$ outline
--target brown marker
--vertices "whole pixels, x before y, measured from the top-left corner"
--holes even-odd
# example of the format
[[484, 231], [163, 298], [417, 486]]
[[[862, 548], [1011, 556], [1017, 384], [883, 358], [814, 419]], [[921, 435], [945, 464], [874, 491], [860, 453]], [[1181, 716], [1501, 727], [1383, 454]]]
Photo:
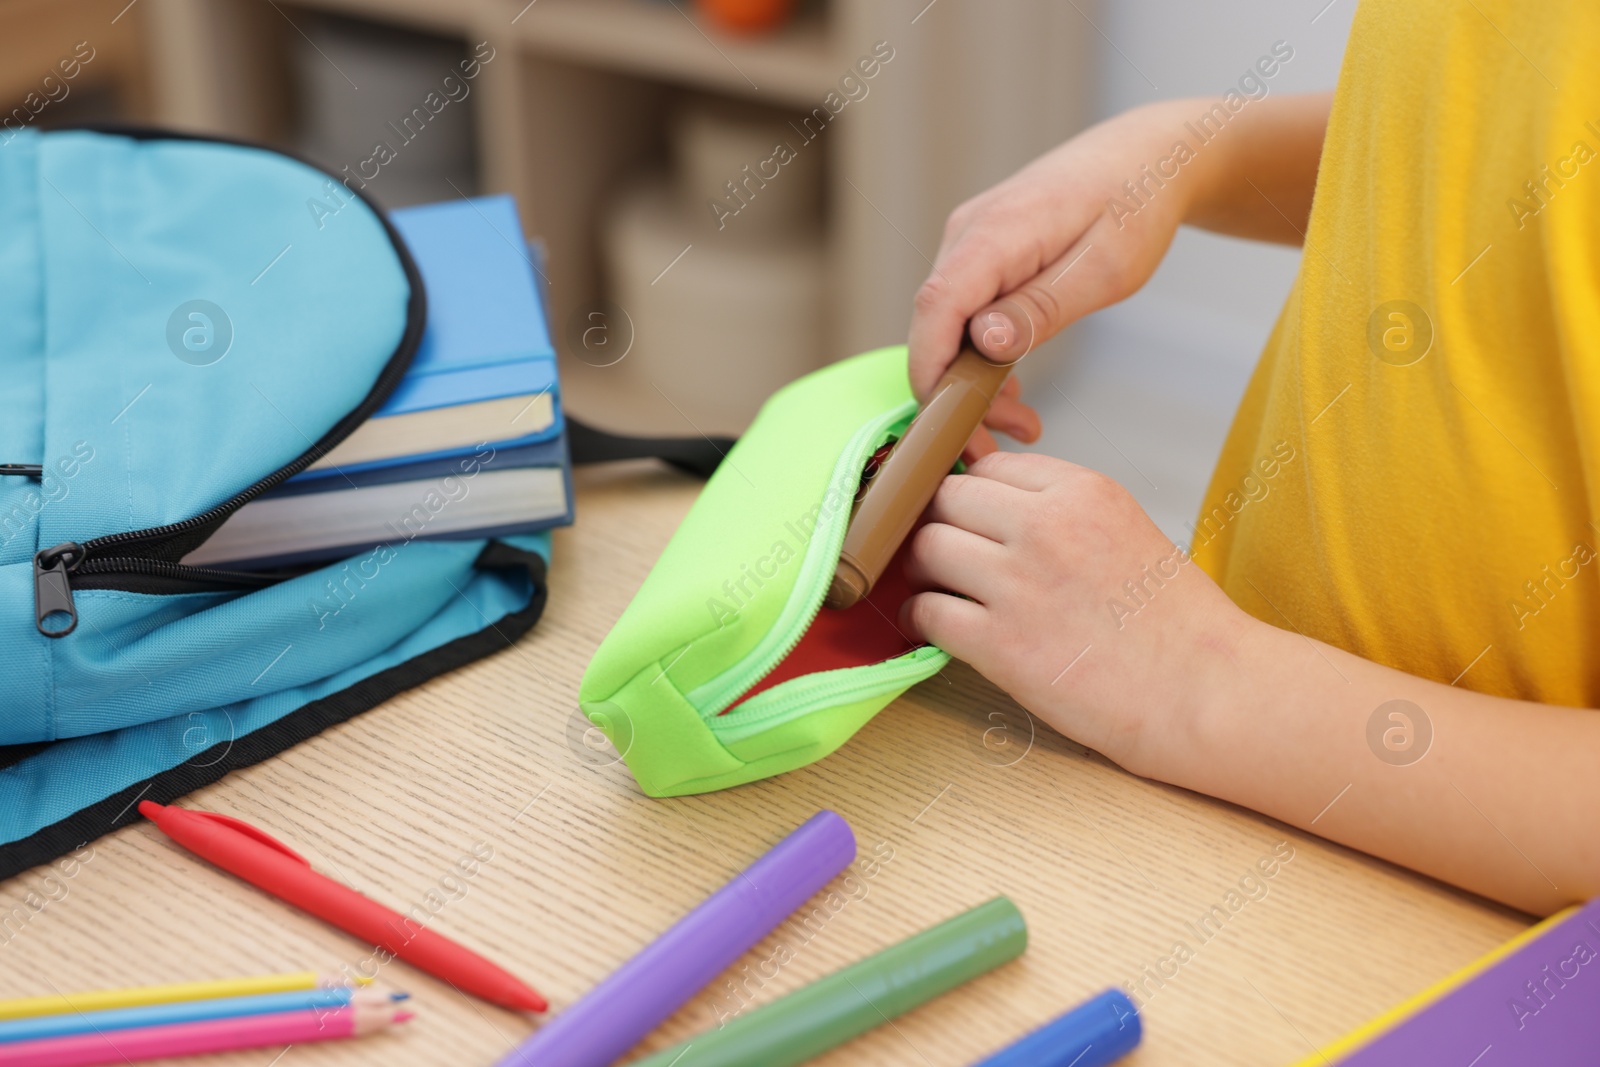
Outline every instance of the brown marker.
[[906, 429], [865, 489], [848, 528], [834, 577], [823, 604], [836, 610], [850, 607], [869, 593], [977, 429], [1014, 364], [991, 362], [967, 342], [939, 381], [931, 397]]

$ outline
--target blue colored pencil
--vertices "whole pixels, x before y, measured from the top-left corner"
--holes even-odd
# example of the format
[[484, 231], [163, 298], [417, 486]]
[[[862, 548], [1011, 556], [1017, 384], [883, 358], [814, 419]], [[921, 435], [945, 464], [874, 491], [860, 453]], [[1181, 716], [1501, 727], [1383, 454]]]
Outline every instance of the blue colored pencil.
[[982, 1060], [974, 1067], [1105, 1067], [1133, 1050], [1141, 1038], [1141, 1024], [1136, 1010], [1128, 997], [1114, 988], [1101, 994], [1030, 1033], [1012, 1045]]
[[[321, 988], [277, 993], [162, 1003], [145, 1006], [84, 1012], [73, 1012], [0, 1021], [0, 1046], [21, 1041], [154, 1026], [303, 1010], [335, 1010], [355, 1002], [375, 1000], [387, 1003], [392, 999], [402, 999], [405, 995], [347, 988]], [[6, 1055], [0, 1050], [0, 1063]]]

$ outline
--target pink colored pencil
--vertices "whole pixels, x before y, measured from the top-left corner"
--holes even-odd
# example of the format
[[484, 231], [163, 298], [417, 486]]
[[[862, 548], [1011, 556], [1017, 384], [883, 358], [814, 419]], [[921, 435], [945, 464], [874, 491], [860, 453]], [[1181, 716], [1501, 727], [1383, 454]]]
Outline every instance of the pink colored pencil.
[[347, 1038], [370, 1033], [410, 1019], [413, 1013], [385, 1005], [367, 1004], [328, 1010], [310, 1010], [102, 1032], [11, 1043], [0, 1045], [0, 1062], [10, 1067], [89, 1067], [161, 1058]]

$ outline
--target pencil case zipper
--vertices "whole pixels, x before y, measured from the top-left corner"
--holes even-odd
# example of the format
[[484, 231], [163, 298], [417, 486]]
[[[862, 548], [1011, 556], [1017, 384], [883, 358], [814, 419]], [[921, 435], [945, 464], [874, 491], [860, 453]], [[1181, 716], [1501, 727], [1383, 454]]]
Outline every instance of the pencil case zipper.
[[821, 707], [854, 702], [901, 691], [935, 674], [948, 660], [948, 655], [933, 646], [923, 645], [901, 656], [876, 663], [807, 675], [792, 679], [744, 702], [738, 709], [710, 720], [710, 729], [723, 743], [733, 743]]
[[[839, 508], [819, 521], [813, 532], [794, 586], [777, 622], [748, 654], [725, 671], [685, 694], [685, 699], [706, 719], [712, 732], [726, 743], [769, 728], [814, 709], [900, 690], [936, 672], [948, 658], [940, 649], [925, 645], [890, 660], [798, 676], [747, 699], [735, 710], [727, 711], [744, 694], [774, 670], [799, 644], [820, 612], [838, 560], [853, 508]], [[861, 477], [868, 461], [881, 446], [895, 439], [917, 410], [916, 401], [907, 401], [863, 425], [845, 444], [827, 484], [836, 485]]]

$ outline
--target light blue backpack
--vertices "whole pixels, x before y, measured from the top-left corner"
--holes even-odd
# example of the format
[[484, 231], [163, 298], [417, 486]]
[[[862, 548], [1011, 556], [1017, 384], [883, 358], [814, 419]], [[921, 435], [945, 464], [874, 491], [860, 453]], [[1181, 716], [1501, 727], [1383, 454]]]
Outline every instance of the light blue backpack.
[[0, 144], [0, 878], [51, 859], [137, 817], [136, 800], [168, 801], [336, 724], [425, 679], [503, 647], [531, 627], [544, 607], [548, 536], [393, 543], [387, 551], [300, 573], [242, 574], [181, 564], [236, 508], [314, 462], [371, 413], [403, 375], [422, 334], [426, 305], [420, 278], [399, 237], [360, 195], [314, 167], [262, 148], [150, 131], [28, 131]]

